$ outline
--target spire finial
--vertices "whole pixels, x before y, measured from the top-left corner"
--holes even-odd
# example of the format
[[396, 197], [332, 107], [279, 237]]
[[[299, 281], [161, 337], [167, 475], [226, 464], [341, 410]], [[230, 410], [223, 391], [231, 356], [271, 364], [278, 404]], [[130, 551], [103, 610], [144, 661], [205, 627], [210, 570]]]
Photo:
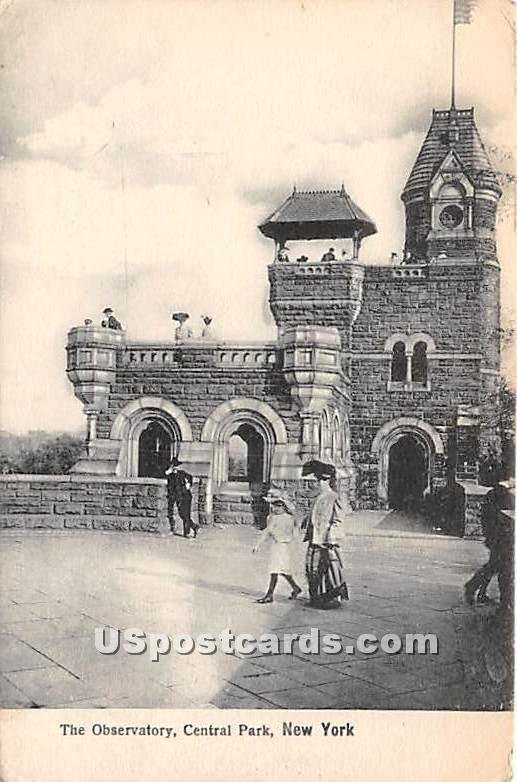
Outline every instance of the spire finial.
[[292, 194], [293, 196], [297, 194], [296, 182], [295, 184], [294, 182], [293, 187], [293, 192]]
[[342, 182], [340, 193], [341, 196], [344, 196], [345, 194], [345, 189], [344, 182]]

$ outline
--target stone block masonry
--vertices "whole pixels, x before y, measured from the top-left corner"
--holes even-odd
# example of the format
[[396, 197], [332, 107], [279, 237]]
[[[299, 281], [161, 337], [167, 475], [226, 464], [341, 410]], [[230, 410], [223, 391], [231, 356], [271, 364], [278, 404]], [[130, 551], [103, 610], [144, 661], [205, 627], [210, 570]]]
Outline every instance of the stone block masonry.
[[165, 480], [149, 478], [134, 478], [128, 479], [79, 475], [0, 475], [0, 528], [87, 529], [134, 531], [160, 533], [169, 530], [167, 518], [167, 489]]

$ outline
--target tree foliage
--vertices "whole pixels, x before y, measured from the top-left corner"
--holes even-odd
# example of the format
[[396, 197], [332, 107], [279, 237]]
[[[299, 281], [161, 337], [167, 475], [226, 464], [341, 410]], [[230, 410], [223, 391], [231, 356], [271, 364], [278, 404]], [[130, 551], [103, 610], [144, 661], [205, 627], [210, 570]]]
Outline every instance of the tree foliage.
[[18, 453], [0, 454], [0, 471], [27, 474], [66, 474], [81, 456], [83, 448], [83, 441], [78, 437], [66, 434], [62, 434], [35, 447], [21, 447]]

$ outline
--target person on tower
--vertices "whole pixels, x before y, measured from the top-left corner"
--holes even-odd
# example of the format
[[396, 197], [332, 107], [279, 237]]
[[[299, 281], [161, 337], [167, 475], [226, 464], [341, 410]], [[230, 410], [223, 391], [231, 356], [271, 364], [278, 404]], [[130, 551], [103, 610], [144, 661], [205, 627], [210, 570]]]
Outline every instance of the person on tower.
[[204, 324], [201, 335], [201, 338], [208, 341], [214, 340], [214, 335], [211, 324], [212, 324], [212, 317], [207, 315], [203, 315], [202, 320]]
[[334, 248], [331, 247], [326, 253], [324, 253], [321, 259], [321, 262], [332, 262], [336, 261], [336, 258]]
[[103, 314], [107, 317], [101, 322], [102, 327], [111, 329], [116, 330], [122, 330], [122, 326], [121, 324], [114, 315], [113, 311], [110, 307], [106, 307], [103, 311]]

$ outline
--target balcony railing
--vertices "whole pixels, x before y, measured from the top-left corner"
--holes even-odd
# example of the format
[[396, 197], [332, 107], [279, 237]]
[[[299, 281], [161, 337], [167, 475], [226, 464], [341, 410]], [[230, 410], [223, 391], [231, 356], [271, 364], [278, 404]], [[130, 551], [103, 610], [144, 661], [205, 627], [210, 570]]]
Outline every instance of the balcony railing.
[[129, 343], [119, 353], [118, 366], [144, 370], [152, 368], [178, 368], [186, 366], [200, 366], [246, 368], [269, 368], [281, 365], [283, 351], [274, 343], [256, 343], [208, 342], [189, 340], [179, 343], [163, 343], [159, 344]]

